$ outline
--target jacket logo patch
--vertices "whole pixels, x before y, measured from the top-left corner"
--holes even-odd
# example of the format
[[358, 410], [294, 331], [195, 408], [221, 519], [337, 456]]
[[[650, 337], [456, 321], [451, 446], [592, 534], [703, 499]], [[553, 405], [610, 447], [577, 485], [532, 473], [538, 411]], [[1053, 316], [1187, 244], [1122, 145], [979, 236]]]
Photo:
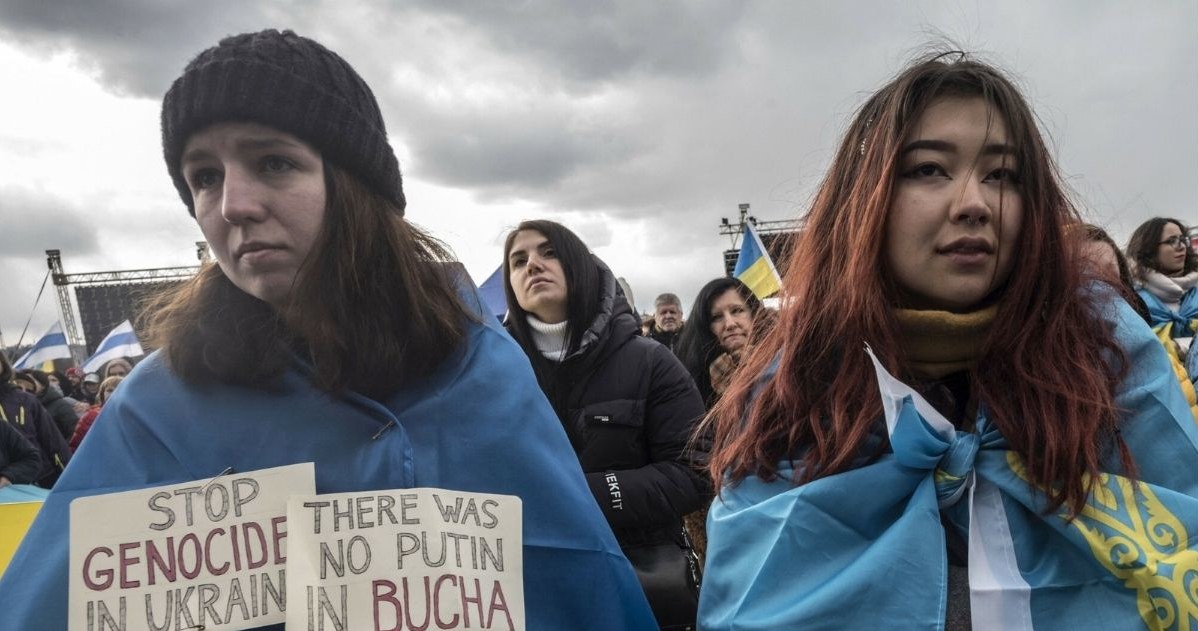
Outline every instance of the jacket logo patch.
[[609, 415], [594, 415], [592, 418], [595, 422], [606, 423], [610, 422], [611, 418]]
[[617, 477], [614, 473], [609, 472], [605, 474], [605, 481], [607, 485], [609, 494], [611, 498], [611, 510], [622, 510], [623, 506], [622, 501], [622, 495]]

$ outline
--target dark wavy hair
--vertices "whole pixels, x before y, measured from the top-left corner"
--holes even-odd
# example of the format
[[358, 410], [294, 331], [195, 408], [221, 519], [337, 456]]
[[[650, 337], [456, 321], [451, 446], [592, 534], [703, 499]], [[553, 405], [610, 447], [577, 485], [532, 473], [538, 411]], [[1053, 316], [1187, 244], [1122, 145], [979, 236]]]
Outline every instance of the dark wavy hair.
[[1156, 270], [1156, 259], [1165, 226], [1171, 223], [1178, 227], [1185, 242], [1186, 256], [1183, 273], [1188, 274], [1198, 269], [1198, 258], [1189, 239], [1187, 227], [1178, 220], [1170, 218], [1155, 217], [1138, 226], [1131, 236], [1127, 248], [1127, 255], [1134, 262], [1133, 271], [1138, 280], [1142, 280], [1145, 270]]
[[187, 381], [220, 382], [270, 389], [289, 366], [294, 352], [311, 362], [314, 384], [329, 392], [351, 390], [375, 397], [384, 397], [432, 371], [464, 342], [466, 323], [475, 318], [460, 301], [447, 263], [452, 260], [443, 244], [405, 221], [396, 205], [361, 182], [357, 177], [324, 159], [324, 170], [327, 195], [325, 221], [306, 260], [301, 264], [288, 304], [278, 310], [237, 288], [214, 262], [205, 264], [195, 278], [150, 300], [142, 315], [151, 344], [162, 349], [174, 371]]
[[506, 236], [503, 253], [503, 267], [504, 289], [509, 315], [507, 324], [513, 331], [513, 335], [524, 348], [534, 348], [527, 319], [528, 313], [519, 305], [512, 287], [509, 256], [517, 233], [524, 231], [534, 231], [543, 235], [552, 246], [562, 267], [567, 286], [567, 304], [566, 309], [568, 350], [573, 351], [580, 346], [583, 335], [600, 310], [601, 274], [593, 256], [583, 241], [573, 232], [561, 224], [548, 220], [528, 220], [522, 222]]
[[762, 307], [760, 302], [750, 289], [737, 278], [723, 277], [710, 281], [703, 286], [692, 304], [690, 315], [677, 344], [676, 354], [693, 378], [704, 400], [709, 406], [712, 402], [713, 391], [710, 377], [709, 366], [719, 355], [725, 352], [711, 331], [712, 318], [711, 309], [715, 301], [729, 290], [735, 290], [745, 302], [755, 321]]
[[[862, 457], [880, 455], [867, 447], [872, 436], [885, 435], [874, 370], [861, 345], [868, 341], [889, 372], [910, 377], [894, 309], [900, 300], [885, 264], [883, 241], [903, 144], [927, 107], [944, 97], [981, 97], [1004, 123], [1016, 153], [1014, 191], [1023, 201], [1022, 227], [1018, 235], [999, 235], [1015, 240], [1013, 266], [1008, 280], [989, 297], [997, 306], [996, 318], [968, 376], [970, 392], [985, 404], [999, 431], [1024, 461], [1031, 481], [1047, 495], [1049, 511], [1066, 504], [1074, 515], [1084, 506], [1089, 490], [1113, 448], [1129, 474], [1135, 471], [1129, 450], [1119, 435], [1115, 390], [1125, 370], [1126, 356], [1094, 304], [1084, 298], [1086, 281], [1076, 255], [1078, 239], [1065, 239], [1065, 226], [1081, 222], [1067, 196], [1033, 114], [1018, 88], [996, 68], [959, 53], [929, 55], [914, 62], [869, 98], [854, 117], [804, 220], [786, 270], [782, 311], [777, 324], [744, 363], [712, 412], [716, 430], [709, 472], [717, 483], [735, 483], [749, 476], [775, 480], [780, 462], [794, 461], [796, 484], [846, 471]], [[778, 362], [775, 376], [755, 389], [756, 382], [774, 360]]]
[[1093, 224], [1082, 224], [1081, 229], [1083, 238], [1089, 242], [1100, 243], [1110, 248], [1115, 257], [1118, 274], [1118, 279], [1110, 278], [1099, 272], [1094, 273], [1098, 278], [1114, 285], [1123, 297], [1129, 304], [1146, 322], [1151, 323], [1151, 318], [1147, 306], [1142, 299], [1136, 292], [1131, 268], [1125, 255], [1105, 230]]

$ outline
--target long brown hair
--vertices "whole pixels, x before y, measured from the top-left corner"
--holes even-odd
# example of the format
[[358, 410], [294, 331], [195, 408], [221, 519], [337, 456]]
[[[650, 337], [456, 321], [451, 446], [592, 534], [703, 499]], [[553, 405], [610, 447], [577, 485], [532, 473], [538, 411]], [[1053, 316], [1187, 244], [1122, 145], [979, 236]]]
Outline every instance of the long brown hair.
[[[1016, 150], [1017, 191], [1023, 202], [1023, 225], [1015, 244], [1013, 270], [998, 295], [996, 318], [970, 378], [971, 389], [1014, 450], [1025, 459], [1031, 479], [1046, 491], [1052, 509], [1067, 503], [1073, 512], [1084, 506], [1089, 485], [1109, 447], [1115, 444], [1125, 467], [1132, 468], [1129, 452], [1118, 436], [1114, 392], [1125, 357], [1102, 320], [1082, 296], [1083, 278], [1075, 259], [1076, 239], [1065, 239], [1064, 224], [1077, 222], [1077, 213], [1066, 196], [1033, 115], [1017, 88], [996, 69], [958, 53], [926, 57], [910, 66], [870, 98], [854, 118], [804, 221], [786, 272], [784, 308], [776, 327], [751, 355], [712, 414], [716, 438], [709, 470], [718, 484], [729, 476], [733, 483], [753, 475], [776, 480], [780, 460], [798, 462], [794, 484], [845, 471], [862, 455], [869, 436], [882, 431], [880, 397], [868, 395], [877, 379], [862, 346], [868, 342], [891, 373], [907, 375], [894, 308], [899, 300], [884, 263], [883, 241], [901, 145], [928, 106], [945, 96], [979, 96], [1003, 119]], [[777, 374], [753, 393], [757, 381], [776, 358]]]
[[289, 365], [291, 353], [298, 353], [312, 364], [314, 384], [329, 392], [352, 390], [377, 397], [385, 396], [433, 370], [462, 343], [469, 314], [457, 296], [446, 264], [451, 259], [444, 245], [404, 220], [395, 205], [328, 160], [324, 161], [327, 198], [325, 221], [310, 254], [298, 273], [288, 305], [278, 312], [235, 286], [214, 262], [204, 265], [196, 277], [152, 301], [143, 312], [152, 344], [161, 347], [174, 371], [186, 380], [201, 382], [214, 381], [269, 388]]

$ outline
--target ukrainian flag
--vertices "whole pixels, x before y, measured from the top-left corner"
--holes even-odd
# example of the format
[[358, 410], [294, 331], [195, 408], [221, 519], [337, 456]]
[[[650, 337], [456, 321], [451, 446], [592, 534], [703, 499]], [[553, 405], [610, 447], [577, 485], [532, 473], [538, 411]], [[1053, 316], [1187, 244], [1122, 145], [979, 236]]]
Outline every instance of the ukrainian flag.
[[770, 257], [759, 236], [751, 223], [744, 223], [745, 232], [733, 275], [751, 289], [760, 300], [773, 295], [781, 289], [781, 279]]

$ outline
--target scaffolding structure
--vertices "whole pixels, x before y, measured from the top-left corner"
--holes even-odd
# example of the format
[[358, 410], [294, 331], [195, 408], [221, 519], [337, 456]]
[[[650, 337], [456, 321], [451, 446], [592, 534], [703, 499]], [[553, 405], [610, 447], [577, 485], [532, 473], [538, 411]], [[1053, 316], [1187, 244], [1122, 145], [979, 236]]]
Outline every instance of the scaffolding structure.
[[[92, 287], [108, 285], [133, 285], [157, 282], [186, 280], [199, 272], [200, 266], [173, 267], [66, 274], [63, 268], [61, 250], [46, 250], [47, 262], [56, 291], [63, 328], [68, 343], [74, 352], [86, 345], [70, 292], [71, 287]], [[197, 242], [197, 257], [202, 261], [206, 260], [208, 254], [206, 242]], [[83, 358], [77, 357], [77, 362]]]

